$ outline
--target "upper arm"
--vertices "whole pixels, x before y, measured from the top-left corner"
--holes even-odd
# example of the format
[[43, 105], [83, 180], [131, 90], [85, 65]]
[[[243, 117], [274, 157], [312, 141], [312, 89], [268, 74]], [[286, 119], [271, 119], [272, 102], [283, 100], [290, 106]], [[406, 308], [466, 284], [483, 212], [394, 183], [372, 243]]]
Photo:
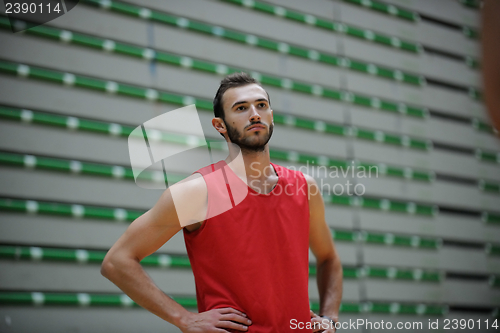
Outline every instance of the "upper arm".
[[187, 224], [197, 222], [203, 220], [204, 212], [206, 212], [206, 185], [200, 174], [194, 174], [184, 180], [173, 185], [163, 192], [156, 204], [149, 210], [132, 222], [125, 232], [112, 247], [108, 253], [108, 257], [119, 256], [140, 260], [156, 251]]
[[322, 196], [319, 188], [314, 178], [304, 173], [308, 186], [310, 223], [309, 242], [310, 247], [318, 262], [333, 258], [337, 256], [330, 229], [327, 224], [325, 218], [325, 208]]

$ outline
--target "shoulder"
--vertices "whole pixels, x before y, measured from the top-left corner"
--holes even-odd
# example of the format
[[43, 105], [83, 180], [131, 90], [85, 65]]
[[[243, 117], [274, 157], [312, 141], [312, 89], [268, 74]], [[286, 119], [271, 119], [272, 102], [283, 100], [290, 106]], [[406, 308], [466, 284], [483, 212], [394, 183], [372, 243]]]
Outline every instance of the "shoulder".
[[208, 194], [207, 186], [203, 177], [200, 173], [194, 173], [188, 177], [174, 184], [167, 189], [167, 191], [173, 204], [181, 226], [185, 226], [199, 221], [204, 219], [206, 212], [206, 205]]

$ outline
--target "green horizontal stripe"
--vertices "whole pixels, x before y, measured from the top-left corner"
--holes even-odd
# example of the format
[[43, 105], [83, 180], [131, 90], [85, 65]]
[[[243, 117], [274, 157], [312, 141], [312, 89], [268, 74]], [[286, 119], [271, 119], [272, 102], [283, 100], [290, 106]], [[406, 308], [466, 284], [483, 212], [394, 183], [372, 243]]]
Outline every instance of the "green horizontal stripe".
[[[138, 305], [123, 294], [98, 294], [76, 293], [51, 293], [29, 292], [22, 292], [0, 291], [0, 304], [5, 305], [35, 305], [58, 306], [109, 306], [122, 307], [124, 306], [137, 307]], [[372, 303], [342, 303], [340, 306], [340, 312], [345, 313], [359, 313], [363, 312], [384, 313], [417, 314], [430, 314], [441, 315], [447, 313], [447, 307], [438, 305], [424, 305], [374, 302]], [[187, 308], [197, 308], [196, 298], [192, 297], [169, 295], [174, 301]], [[311, 302], [311, 309], [317, 313], [319, 310], [319, 302]]]

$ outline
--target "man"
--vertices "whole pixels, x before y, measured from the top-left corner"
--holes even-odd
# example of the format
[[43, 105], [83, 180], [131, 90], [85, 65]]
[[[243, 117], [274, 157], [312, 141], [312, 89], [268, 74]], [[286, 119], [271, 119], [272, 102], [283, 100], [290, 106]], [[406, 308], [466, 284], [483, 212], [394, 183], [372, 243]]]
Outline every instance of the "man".
[[[273, 132], [273, 115], [268, 94], [259, 83], [245, 73], [234, 73], [223, 79], [214, 100], [213, 126], [228, 142], [229, 156], [224, 160], [201, 169], [183, 181], [183, 192], [191, 208], [189, 217], [176, 211], [173, 186], [164, 192], [155, 206], [134, 221], [123, 235], [109, 251], [102, 265], [102, 274], [113, 282], [138, 304], [179, 328], [183, 332], [232, 332], [245, 331], [258, 333], [303, 331], [334, 332], [330, 320], [337, 322], [342, 293], [342, 267], [324, 216], [324, 205], [318, 186], [313, 178], [300, 172], [290, 170], [270, 162], [268, 142]], [[184, 233], [187, 249], [195, 278], [199, 313], [191, 313], [163, 293], [141, 268], [140, 261], [158, 249], [182, 228]], [[317, 279], [320, 301], [320, 317], [309, 310], [308, 287], [308, 256], [309, 246], [317, 260]], [[234, 146], [241, 148], [244, 169], [246, 196], [240, 200], [233, 199], [231, 190], [242, 174], [230, 166], [238, 154]], [[223, 211], [216, 212], [220, 205], [219, 196], [230, 191], [232, 207]], [[222, 187], [213, 176], [219, 171], [223, 171]]]

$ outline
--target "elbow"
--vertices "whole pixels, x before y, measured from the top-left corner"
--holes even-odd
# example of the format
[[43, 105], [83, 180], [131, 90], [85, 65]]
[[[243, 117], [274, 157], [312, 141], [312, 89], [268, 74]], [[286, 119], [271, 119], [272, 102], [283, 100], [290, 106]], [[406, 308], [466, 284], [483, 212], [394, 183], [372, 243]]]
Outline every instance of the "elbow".
[[107, 255], [102, 262], [100, 271], [101, 275], [105, 277], [110, 280], [112, 280], [113, 273], [116, 271], [116, 267], [113, 263], [111, 258]]

